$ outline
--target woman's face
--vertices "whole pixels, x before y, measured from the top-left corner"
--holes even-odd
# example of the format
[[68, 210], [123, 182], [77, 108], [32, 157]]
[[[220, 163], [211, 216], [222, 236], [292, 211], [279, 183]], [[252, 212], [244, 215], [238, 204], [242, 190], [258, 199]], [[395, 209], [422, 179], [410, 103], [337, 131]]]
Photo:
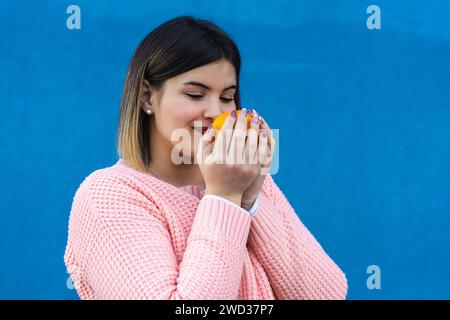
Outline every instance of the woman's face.
[[[195, 154], [199, 139], [202, 134], [218, 115], [224, 112], [236, 109], [234, 98], [236, 87], [236, 74], [234, 66], [228, 60], [223, 59], [194, 69], [187, 72], [166, 80], [163, 87], [156, 95], [150, 94], [150, 105], [144, 103], [143, 109], [150, 107], [153, 111], [154, 123], [151, 134], [165, 142], [165, 147], [169, 146], [178, 154], [183, 156], [184, 160], [191, 159]], [[152, 150], [156, 153], [160, 150]]]

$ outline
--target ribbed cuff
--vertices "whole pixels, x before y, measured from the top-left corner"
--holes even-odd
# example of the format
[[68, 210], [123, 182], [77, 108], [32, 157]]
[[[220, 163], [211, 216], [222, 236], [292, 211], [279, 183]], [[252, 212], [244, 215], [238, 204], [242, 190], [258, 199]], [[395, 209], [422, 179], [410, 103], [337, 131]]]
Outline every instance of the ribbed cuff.
[[274, 205], [272, 204], [270, 200], [265, 197], [260, 197], [259, 204], [257, 212], [253, 218], [252, 216], [251, 229], [248, 238], [250, 242], [255, 242], [259, 245], [267, 246], [270, 242], [279, 238], [282, 233], [282, 223], [281, 216]]
[[201, 232], [205, 230], [216, 232], [233, 240], [240, 246], [245, 246], [247, 241], [252, 219], [249, 214], [245, 212], [242, 208], [212, 197], [203, 197], [199, 203], [191, 232], [195, 230]]
[[249, 214], [249, 211], [246, 210], [241, 207], [240, 207], [231, 201], [222, 197], [212, 194], [206, 194], [208, 195], [204, 195], [203, 198], [212, 198], [219, 199], [217, 200], [223, 201], [237, 208], [238, 209], [242, 210], [243, 213], [248, 214]]

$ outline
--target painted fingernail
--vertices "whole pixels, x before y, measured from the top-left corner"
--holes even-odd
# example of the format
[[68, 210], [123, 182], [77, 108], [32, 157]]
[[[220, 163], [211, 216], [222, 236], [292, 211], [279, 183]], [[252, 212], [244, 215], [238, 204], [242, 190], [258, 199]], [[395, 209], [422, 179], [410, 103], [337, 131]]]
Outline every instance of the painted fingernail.
[[254, 123], [254, 124], [258, 123], [259, 118], [258, 115], [254, 115], [252, 119], [252, 123]]
[[245, 117], [247, 113], [247, 112], [246, 108], [242, 108], [240, 114], [241, 117]]
[[234, 109], [231, 113], [231, 116], [234, 118], [236, 118], [236, 112]]

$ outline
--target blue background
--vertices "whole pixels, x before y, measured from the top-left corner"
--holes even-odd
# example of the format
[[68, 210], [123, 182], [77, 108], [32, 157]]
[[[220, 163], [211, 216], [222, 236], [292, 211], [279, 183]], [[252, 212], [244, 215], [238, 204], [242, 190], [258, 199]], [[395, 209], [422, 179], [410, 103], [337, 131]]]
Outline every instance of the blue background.
[[[121, 89], [130, 57], [140, 40], [155, 27], [173, 17], [186, 14], [212, 20], [232, 36], [240, 48], [243, 60], [241, 81], [243, 103], [259, 110], [271, 127], [280, 129], [280, 169], [274, 178], [302, 220], [349, 278], [348, 299], [414, 299], [450, 298], [449, 214], [450, 210], [450, 2], [446, 1], [295, 1], [42, 1], [2, 1], [0, 5], [1, 60], [0, 71], [1, 141], [0, 246], [0, 298], [50, 299], [78, 299], [77, 293], [66, 286], [67, 275], [63, 261], [71, 203], [75, 192], [82, 180], [94, 170], [112, 165], [117, 161], [115, 139]], [[372, 3], [381, 7], [381, 31], [366, 28], [367, 8]], [[81, 30], [68, 30], [66, 9], [71, 3], [81, 7]], [[381, 290], [368, 290], [366, 268], [373, 264], [381, 267]]]

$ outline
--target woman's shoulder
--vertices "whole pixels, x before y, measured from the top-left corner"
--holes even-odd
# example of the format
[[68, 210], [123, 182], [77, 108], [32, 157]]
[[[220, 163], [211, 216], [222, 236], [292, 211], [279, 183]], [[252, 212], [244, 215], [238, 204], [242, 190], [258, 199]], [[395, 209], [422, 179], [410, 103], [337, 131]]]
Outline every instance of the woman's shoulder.
[[81, 182], [77, 190], [77, 193], [84, 192], [89, 192], [93, 193], [98, 192], [104, 192], [110, 189], [120, 188], [124, 186], [124, 184], [120, 182], [123, 181], [126, 176], [117, 169], [117, 163], [111, 166], [97, 169], [88, 174]]
[[87, 199], [92, 202], [107, 201], [133, 201], [137, 199], [143, 200], [151, 198], [152, 188], [143, 179], [138, 172], [124, 165], [124, 164], [120, 159], [116, 163], [110, 166], [94, 170], [83, 179], [78, 187], [73, 200], [76, 201], [80, 198]]
[[154, 187], [150, 184], [140, 181], [138, 176], [137, 176], [118, 162], [113, 165], [95, 170], [85, 177], [79, 186], [74, 196], [71, 210], [73, 215], [86, 215], [86, 213], [93, 214], [99, 218], [111, 219], [112, 216], [122, 218], [128, 214], [135, 215], [140, 214], [144, 215], [150, 213], [158, 217], [163, 214], [160, 211], [160, 203]]
[[104, 192], [123, 189], [132, 189], [138, 192], [142, 187], [143, 182], [148, 184], [149, 177], [127, 165], [121, 158], [117, 162], [110, 166], [94, 170], [84, 178], [80, 184], [79, 189], [86, 189], [92, 192]]

